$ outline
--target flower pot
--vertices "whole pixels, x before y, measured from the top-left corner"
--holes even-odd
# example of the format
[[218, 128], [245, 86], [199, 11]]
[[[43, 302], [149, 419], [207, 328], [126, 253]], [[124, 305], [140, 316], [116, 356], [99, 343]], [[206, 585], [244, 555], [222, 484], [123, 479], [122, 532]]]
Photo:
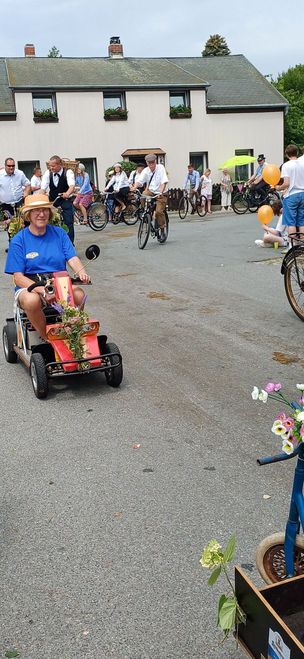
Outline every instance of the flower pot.
[[58, 117], [35, 117], [34, 115], [33, 120], [36, 123], [56, 123], [59, 121]]
[[190, 112], [177, 112], [179, 113], [174, 113], [170, 114], [170, 118], [175, 119], [187, 118], [191, 118], [192, 117], [192, 113]]
[[104, 119], [107, 121], [118, 121], [127, 120], [127, 115], [119, 114], [113, 114], [109, 115], [104, 115]]

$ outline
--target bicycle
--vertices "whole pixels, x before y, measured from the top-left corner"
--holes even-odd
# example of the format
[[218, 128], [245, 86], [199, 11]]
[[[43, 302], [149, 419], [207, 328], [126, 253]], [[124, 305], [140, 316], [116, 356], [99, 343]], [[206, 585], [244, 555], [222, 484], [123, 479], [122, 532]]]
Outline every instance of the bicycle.
[[189, 203], [191, 206], [193, 212], [197, 212], [200, 217], [204, 217], [207, 212], [207, 198], [203, 195], [199, 194], [195, 195], [191, 199], [187, 190], [183, 190], [183, 193], [181, 197], [179, 202], [178, 211], [180, 219], [185, 219], [189, 210]]
[[[136, 224], [139, 218], [138, 212], [140, 207], [140, 192], [136, 191], [128, 193], [128, 199], [127, 204], [125, 209], [119, 209], [118, 211], [114, 211], [112, 215], [112, 223], [117, 224], [120, 222], [124, 222], [126, 225], [131, 226]], [[109, 195], [112, 195], [112, 199], [114, 197], [113, 193], [109, 193]]]
[[[258, 547], [256, 554], [256, 562], [259, 573], [266, 583], [274, 583], [282, 581], [287, 578], [304, 574], [304, 536], [299, 534], [301, 524], [304, 531], [304, 499], [303, 495], [304, 473], [304, 445], [302, 442], [296, 450], [290, 455], [283, 453], [273, 456], [261, 458], [257, 460], [259, 466], [287, 460], [298, 456], [294, 477], [290, 503], [289, 517], [286, 526], [285, 533], [276, 533], [269, 536], [262, 541]], [[294, 407], [299, 407], [295, 402]]]
[[257, 212], [258, 208], [263, 205], [268, 205], [272, 206], [274, 202], [280, 200], [280, 195], [275, 191], [268, 187], [267, 189], [262, 189], [259, 194], [255, 192], [248, 186], [246, 186], [243, 191], [238, 193], [233, 197], [231, 205], [233, 210], [237, 214], [245, 214], [249, 209], [249, 212], [253, 213]]
[[83, 216], [80, 210], [73, 206], [74, 220], [76, 224], [84, 225], [88, 225], [92, 230], [97, 231], [101, 231], [106, 227], [108, 220], [106, 213], [105, 205], [101, 197], [99, 201], [92, 201], [87, 210], [87, 223], [83, 221]]
[[282, 263], [281, 269], [281, 273], [284, 277], [284, 285], [287, 298], [293, 310], [300, 319], [304, 322], [304, 236], [299, 233], [295, 233], [294, 236], [290, 236], [291, 243], [291, 247], [285, 256]]
[[156, 219], [154, 216], [158, 194], [152, 196], [140, 195], [140, 199], [144, 200], [143, 206], [139, 208], [137, 212], [140, 220], [138, 231], [138, 246], [140, 250], [145, 248], [151, 232], [153, 240], [155, 236], [160, 244], [165, 243], [168, 237], [169, 229], [169, 220], [167, 211], [165, 210], [165, 215], [166, 223], [164, 229], [164, 233], [162, 236]]

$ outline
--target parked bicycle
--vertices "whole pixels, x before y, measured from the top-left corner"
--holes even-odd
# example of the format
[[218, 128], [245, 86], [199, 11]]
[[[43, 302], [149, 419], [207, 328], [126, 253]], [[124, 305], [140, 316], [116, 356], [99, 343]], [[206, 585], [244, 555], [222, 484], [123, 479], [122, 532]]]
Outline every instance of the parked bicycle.
[[191, 198], [190, 198], [187, 190], [183, 190], [183, 193], [181, 197], [179, 202], [178, 211], [180, 219], [185, 219], [187, 215], [189, 210], [190, 205], [193, 213], [197, 213], [200, 217], [204, 217], [207, 212], [207, 198], [203, 195], [199, 194], [195, 195]]
[[[262, 577], [266, 583], [275, 583], [283, 580], [287, 578], [304, 574], [304, 539], [303, 535], [299, 535], [301, 525], [304, 530], [304, 499], [303, 495], [304, 473], [304, 445], [302, 442], [297, 449], [290, 455], [282, 453], [275, 456], [258, 459], [258, 465], [264, 465], [287, 460], [297, 456], [298, 458], [295, 470], [290, 506], [289, 517], [286, 526], [285, 532], [272, 534], [263, 540], [257, 549], [256, 558], [257, 567]], [[297, 403], [293, 405], [297, 408]]]
[[295, 235], [290, 237], [292, 246], [284, 257], [281, 268], [281, 273], [284, 277], [284, 285], [287, 298], [293, 310], [300, 319], [304, 322], [304, 238], [302, 234], [293, 234]]
[[165, 243], [168, 237], [169, 229], [169, 220], [167, 211], [165, 209], [165, 216], [166, 222], [163, 235], [162, 236], [155, 216], [156, 202], [159, 195], [157, 194], [153, 196], [140, 195], [140, 197], [143, 201], [143, 205], [137, 211], [140, 222], [138, 230], [138, 245], [139, 249], [143, 249], [146, 247], [150, 234], [154, 240], [156, 236], [158, 243]]
[[280, 200], [280, 195], [275, 191], [270, 188], [263, 189], [258, 193], [252, 190], [249, 186], [245, 186], [243, 191], [239, 192], [233, 197], [231, 205], [233, 209], [236, 214], [245, 214], [249, 209], [249, 212], [253, 213], [257, 212], [258, 208], [263, 205], [272, 205], [276, 201]]

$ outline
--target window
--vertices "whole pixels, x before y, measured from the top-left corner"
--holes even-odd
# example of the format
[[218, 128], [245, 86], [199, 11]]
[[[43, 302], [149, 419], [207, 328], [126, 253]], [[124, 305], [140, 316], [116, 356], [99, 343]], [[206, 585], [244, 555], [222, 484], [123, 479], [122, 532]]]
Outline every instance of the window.
[[18, 169], [22, 170], [28, 179], [30, 180], [33, 175], [33, 171], [35, 167], [40, 166], [40, 161], [38, 160], [35, 160], [31, 161], [18, 161]]
[[189, 163], [193, 164], [194, 169], [198, 171], [202, 175], [204, 171], [208, 168], [208, 152], [191, 152], [193, 153], [189, 153]]
[[189, 93], [187, 92], [170, 92], [170, 108], [184, 107], [185, 108], [190, 106], [190, 102]]
[[75, 159], [85, 165], [86, 172], [88, 173], [91, 183], [92, 181], [97, 188], [98, 186], [98, 182], [97, 169], [96, 158], [84, 158], [76, 157]]
[[108, 94], [104, 93], [103, 96], [104, 111], [112, 109], [119, 109], [124, 110], [126, 109], [125, 98], [124, 94], [122, 93], [112, 94]]
[[52, 121], [53, 120], [58, 121], [56, 101], [56, 95], [52, 93], [46, 94], [32, 94], [33, 110], [34, 116], [34, 120]]
[[[235, 169], [235, 180], [242, 181], [242, 182], [246, 181], [250, 178], [253, 173], [254, 169], [254, 167], [253, 163], [251, 163], [247, 165], [236, 166]], [[244, 155], [253, 156], [253, 149], [236, 149], [235, 151], [235, 155], [238, 156]]]

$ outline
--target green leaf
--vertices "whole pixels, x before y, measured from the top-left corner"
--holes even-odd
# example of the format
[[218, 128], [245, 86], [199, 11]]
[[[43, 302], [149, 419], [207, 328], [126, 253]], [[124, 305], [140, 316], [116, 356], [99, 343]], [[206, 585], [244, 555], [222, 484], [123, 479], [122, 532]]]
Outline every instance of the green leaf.
[[211, 585], [213, 585], [217, 580], [221, 573], [222, 568], [220, 567], [222, 566], [217, 566], [211, 574], [208, 580], [208, 584]]
[[237, 602], [235, 597], [229, 597], [224, 601], [219, 611], [219, 625], [224, 632], [230, 631], [234, 627], [236, 618]]
[[225, 563], [231, 561], [234, 555], [234, 553], [236, 545], [236, 540], [235, 536], [232, 536], [228, 542], [226, 549], [224, 550], [223, 561]]
[[224, 594], [222, 594], [219, 600], [218, 607], [218, 613], [217, 624], [219, 627], [219, 621], [220, 611], [224, 603], [227, 599], [227, 596]]
[[22, 656], [21, 655], [16, 649], [12, 649], [14, 650], [10, 650], [6, 651], [5, 656], [8, 659], [12, 659], [18, 657]]

